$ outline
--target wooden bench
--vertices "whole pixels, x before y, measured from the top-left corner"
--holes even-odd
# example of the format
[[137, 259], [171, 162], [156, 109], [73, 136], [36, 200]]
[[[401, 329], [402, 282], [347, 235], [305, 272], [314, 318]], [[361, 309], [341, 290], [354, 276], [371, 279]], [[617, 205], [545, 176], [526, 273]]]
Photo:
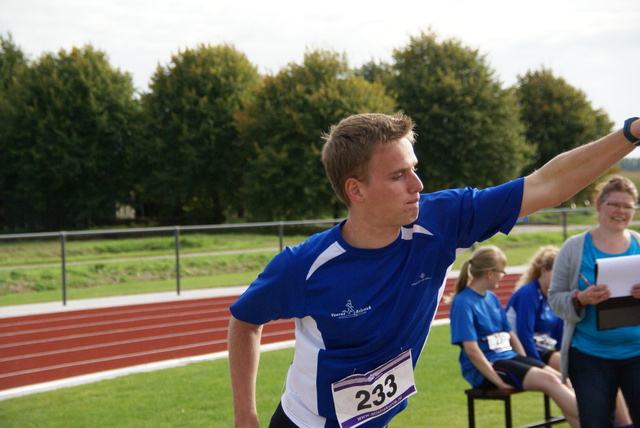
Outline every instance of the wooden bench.
[[[520, 393], [529, 391], [501, 389], [491, 389], [487, 390], [479, 389], [468, 389], [464, 391], [467, 396], [469, 428], [475, 428], [475, 400], [503, 400], [505, 408], [505, 428], [513, 428], [512, 421], [511, 396]], [[524, 426], [519, 428], [550, 427], [554, 424], [557, 424], [565, 421], [564, 417], [551, 416], [550, 398], [545, 394], [543, 394], [544, 404], [544, 421]]]

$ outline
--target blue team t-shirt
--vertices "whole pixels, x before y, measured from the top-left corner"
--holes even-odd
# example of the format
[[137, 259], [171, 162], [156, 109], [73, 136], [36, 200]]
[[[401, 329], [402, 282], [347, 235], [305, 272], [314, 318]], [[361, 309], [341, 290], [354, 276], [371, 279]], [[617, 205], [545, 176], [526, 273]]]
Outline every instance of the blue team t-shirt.
[[534, 335], [547, 335], [556, 341], [554, 350], [560, 350], [564, 324], [563, 320], [554, 313], [549, 304], [547, 296], [543, 294], [538, 279], [524, 285], [513, 293], [506, 307], [507, 318], [522, 344], [527, 356], [534, 358], [542, 362], [540, 354], [534, 340]]
[[492, 291], [486, 291], [486, 295], [481, 295], [470, 288], [466, 287], [453, 298], [450, 311], [451, 343], [462, 346], [459, 359], [463, 376], [473, 387], [479, 387], [485, 377], [475, 366], [469, 358], [461, 343], [465, 341], [476, 341], [487, 359], [492, 363], [498, 360], [515, 358], [518, 354], [512, 350], [506, 350], [497, 352], [490, 349], [488, 337], [499, 332], [508, 332], [512, 330], [498, 297]]
[[[314, 235], [302, 244], [279, 253], [230, 309], [235, 318], [249, 323], [263, 324], [272, 320], [294, 318], [296, 341], [294, 359], [289, 369], [282, 403], [284, 411], [295, 424], [313, 427], [338, 427], [332, 395], [331, 384], [353, 374], [367, 373], [407, 350], [411, 349], [414, 367], [423, 348], [444, 289], [446, 275], [458, 252], [499, 232], [508, 233], [516, 222], [522, 202], [523, 178], [502, 185], [482, 190], [469, 188], [448, 190], [421, 195], [419, 217], [414, 223], [403, 227], [396, 241], [381, 249], [363, 249], [351, 247], [341, 236], [342, 223], [327, 231]], [[400, 405], [361, 426], [366, 427], [383, 426], [407, 405], [405, 399]]]

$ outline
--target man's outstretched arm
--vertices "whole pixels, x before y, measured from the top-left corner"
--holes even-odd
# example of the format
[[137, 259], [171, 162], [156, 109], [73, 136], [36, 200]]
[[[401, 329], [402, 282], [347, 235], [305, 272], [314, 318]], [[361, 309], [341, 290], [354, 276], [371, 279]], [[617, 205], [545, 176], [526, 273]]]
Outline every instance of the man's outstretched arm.
[[[555, 157], [543, 166], [525, 178], [523, 199], [521, 208], [520, 217], [531, 214], [541, 209], [557, 206], [587, 186], [636, 148], [624, 135], [622, 129], [596, 141], [565, 152]], [[640, 118], [631, 123], [628, 130], [635, 138], [640, 137]]]

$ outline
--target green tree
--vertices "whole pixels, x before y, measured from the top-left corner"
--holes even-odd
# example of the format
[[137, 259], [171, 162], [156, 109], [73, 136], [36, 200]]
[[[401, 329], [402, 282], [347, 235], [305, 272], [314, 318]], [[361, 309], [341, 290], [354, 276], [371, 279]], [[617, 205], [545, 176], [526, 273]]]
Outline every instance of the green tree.
[[229, 45], [212, 46], [201, 45], [195, 49], [186, 49], [174, 56], [168, 66], [159, 66], [152, 79], [151, 92], [143, 96], [143, 103], [148, 129], [148, 138], [141, 150], [140, 166], [147, 173], [141, 188], [141, 199], [149, 212], [170, 221], [220, 223], [225, 221], [228, 209], [233, 206], [237, 187], [246, 162], [244, 150], [237, 142], [237, 133], [233, 123], [233, 116], [250, 97], [251, 91], [261, 80], [255, 66], [251, 64], [245, 55]]
[[253, 148], [254, 152], [248, 165], [245, 179], [247, 208], [251, 218], [265, 221], [307, 218], [317, 218], [328, 215], [337, 217], [344, 213], [342, 204], [333, 193], [321, 162], [322, 136], [331, 125], [352, 114], [367, 112], [391, 113], [396, 110], [394, 101], [385, 94], [385, 87], [376, 83], [370, 83], [350, 71], [345, 55], [325, 50], [306, 51], [303, 64], [290, 64], [274, 76], [266, 76], [253, 102], [238, 116], [237, 125], [245, 145]]
[[528, 142], [535, 147], [535, 156], [534, 163], [528, 168], [527, 172], [537, 169], [558, 154], [583, 144], [600, 138], [610, 133], [614, 124], [604, 111], [593, 109], [584, 92], [570, 85], [563, 78], [554, 76], [551, 70], [542, 67], [540, 70], [530, 71], [519, 77], [515, 89], [521, 109], [521, 120], [525, 126], [525, 134]]
[[3, 131], [0, 135], [7, 159], [5, 167], [12, 179], [6, 190], [5, 220], [11, 228], [50, 229], [85, 227], [113, 222], [117, 203], [126, 201], [128, 193], [125, 154], [133, 136], [129, 127], [138, 110], [131, 77], [113, 68], [104, 53], [88, 45], [80, 49], [74, 48], [69, 52], [62, 50], [56, 55], [48, 52], [17, 76], [7, 90], [6, 101], [0, 111]]
[[377, 63], [372, 60], [365, 63], [362, 66], [355, 70], [356, 75], [360, 76], [370, 82], [378, 82], [386, 86], [388, 86], [395, 73], [395, 71], [392, 65], [384, 62]]
[[[519, 77], [515, 89], [521, 109], [521, 121], [525, 127], [525, 133], [528, 143], [535, 148], [534, 162], [524, 173], [529, 173], [543, 165], [558, 154], [602, 137], [610, 133], [614, 124], [604, 111], [593, 109], [584, 92], [572, 86], [562, 78], [554, 76], [552, 71], [543, 67], [539, 70], [531, 71]], [[590, 194], [596, 184], [592, 184], [565, 203], [576, 203], [581, 204], [590, 199]]]
[[439, 42], [433, 33], [421, 33], [418, 37], [410, 37], [410, 43], [405, 47], [394, 51], [394, 71], [389, 82], [390, 89], [397, 97], [399, 107], [416, 121], [418, 137], [415, 149], [418, 159], [424, 166], [418, 166], [426, 191], [465, 186], [485, 187], [498, 184], [517, 177], [528, 161], [531, 151], [525, 141], [515, 98], [511, 90], [504, 90], [483, 57], [475, 50], [462, 46], [460, 42], [452, 39]]
[[18, 72], [27, 65], [27, 58], [23, 51], [14, 43], [12, 35], [8, 33], [7, 37], [0, 35], [0, 97], [4, 91], [5, 92], [14, 79], [17, 78]]
[[8, 90], [26, 69], [28, 65], [27, 57], [22, 51], [14, 42], [10, 33], [5, 37], [0, 34], [0, 229], [6, 226], [7, 221], [6, 216], [7, 204], [9, 200], [9, 188], [14, 186], [15, 178], [11, 174], [9, 168], [9, 150], [10, 138], [8, 122], [11, 118], [10, 112], [13, 106], [8, 97]]

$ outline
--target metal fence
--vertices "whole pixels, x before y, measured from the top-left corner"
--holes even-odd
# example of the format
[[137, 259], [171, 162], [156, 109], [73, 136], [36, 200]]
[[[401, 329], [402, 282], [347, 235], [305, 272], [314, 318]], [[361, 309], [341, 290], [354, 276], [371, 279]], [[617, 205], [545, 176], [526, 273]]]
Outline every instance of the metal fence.
[[[284, 221], [234, 224], [206, 225], [159, 227], [102, 230], [66, 231], [38, 233], [10, 234], [0, 235], [0, 240], [31, 239], [58, 237], [60, 242], [61, 254], [62, 284], [62, 302], [66, 307], [67, 299], [67, 276], [66, 245], [67, 237], [78, 236], [129, 234], [138, 233], [147, 234], [163, 232], [172, 232], [174, 237], [175, 265], [176, 292], [179, 296], [181, 292], [180, 263], [180, 232], [185, 231], [196, 231], [219, 230], [276, 227], [278, 236], [280, 252], [283, 248], [284, 230], [286, 226], [309, 226], [328, 227], [339, 223], [342, 219], [330, 220]], [[559, 213], [560, 220], [554, 224], [562, 226], [563, 236], [567, 240], [569, 225], [569, 215], [587, 211], [595, 211], [591, 208], [576, 208], [572, 209], [554, 209], [542, 210], [534, 215]], [[519, 219], [518, 224], [529, 224], [529, 218]]]
[[180, 265], [180, 231], [194, 231], [240, 229], [270, 227], [277, 227], [280, 252], [283, 248], [284, 232], [285, 226], [331, 226], [343, 220], [336, 220], [281, 221], [277, 222], [268, 222], [233, 224], [182, 226], [138, 228], [100, 230], [67, 231], [36, 233], [10, 234], [0, 235], [0, 240], [31, 239], [58, 237], [60, 242], [61, 252], [62, 286], [62, 302], [66, 307], [67, 299], [67, 277], [66, 247], [67, 237], [74, 236], [89, 236], [146, 233], [173, 232], [174, 240], [175, 262], [176, 292], [179, 296], [181, 292]]

